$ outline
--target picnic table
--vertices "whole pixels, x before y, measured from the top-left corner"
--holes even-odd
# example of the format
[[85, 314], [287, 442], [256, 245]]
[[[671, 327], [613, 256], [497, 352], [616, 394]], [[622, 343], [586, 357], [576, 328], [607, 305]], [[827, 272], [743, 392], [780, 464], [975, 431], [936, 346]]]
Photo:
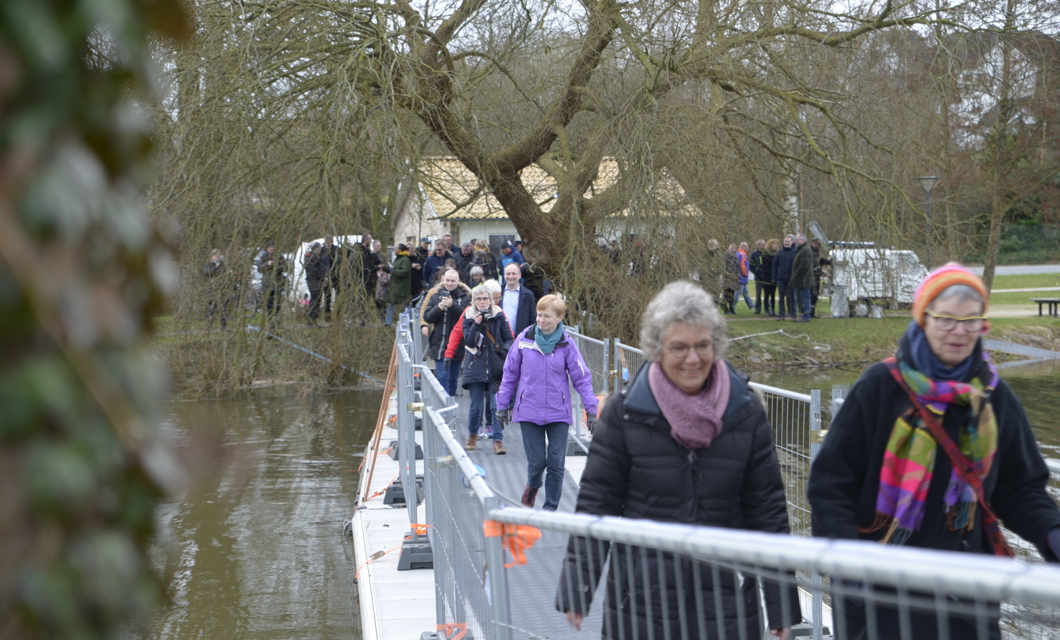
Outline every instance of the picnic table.
[[1043, 316], [1043, 305], [1047, 305], [1048, 315], [1054, 317], [1058, 317], [1058, 312], [1060, 312], [1060, 298], [1031, 298], [1032, 301], [1038, 303], [1039, 309], [1039, 316]]

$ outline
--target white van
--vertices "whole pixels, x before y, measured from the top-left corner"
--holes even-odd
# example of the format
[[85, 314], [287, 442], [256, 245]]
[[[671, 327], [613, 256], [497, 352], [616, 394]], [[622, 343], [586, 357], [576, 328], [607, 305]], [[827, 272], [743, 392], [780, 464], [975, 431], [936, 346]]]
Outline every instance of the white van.
[[[310, 240], [301, 243], [295, 253], [293, 259], [289, 258], [291, 284], [288, 290], [288, 297], [293, 301], [308, 300], [309, 292], [305, 277], [305, 258], [314, 243], [324, 244], [324, 237]], [[360, 244], [362, 235], [333, 235], [333, 242], [340, 247]]]
[[877, 247], [870, 243], [850, 243], [836, 242], [833, 246], [828, 257], [833, 260], [831, 284], [833, 288], [833, 307], [839, 302], [838, 298], [845, 291], [847, 300], [852, 304], [861, 301], [890, 308], [912, 305], [916, 288], [929, 273], [913, 251]]

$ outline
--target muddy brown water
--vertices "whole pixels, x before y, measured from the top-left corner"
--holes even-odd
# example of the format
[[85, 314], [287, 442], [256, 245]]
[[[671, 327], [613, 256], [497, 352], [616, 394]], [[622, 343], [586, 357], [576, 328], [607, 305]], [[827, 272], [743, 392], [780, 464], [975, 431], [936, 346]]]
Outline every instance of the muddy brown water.
[[[154, 559], [167, 573], [170, 600], [146, 631], [132, 635], [161, 640], [312, 638], [318, 640], [360, 638], [351, 541], [342, 535], [341, 525], [352, 514], [361, 457], [374, 425], [381, 398], [379, 391], [349, 391], [305, 397], [282, 387], [257, 391], [238, 399], [171, 404], [165, 429], [180, 451], [211, 462], [196, 466], [199, 486], [160, 505], [158, 515], [162, 531]], [[1023, 402], [1046, 455], [1060, 459], [1060, 361], [1047, 364], [1006, 369], [1002, 372]], [[757, 381], [793, 390], [823, 389], [822, 398], [829, 398], [832, 385], [851, 385], [859, 371], [823, 373], [803, 372], [754, 376]]]
[[374, 427], [382, 392], [354, 391], [303, 397], [286, 388], [259, 390], [241, 399], [171, 404], [165, 429], [180, 451], [201, 459], [195, 467], [200, 485], [158, 507], [161, 530], [154, 561], [167, 572], [169, 602], [146, 631], [134, 635], [161, 640], [310, 638], [320, 640], [360, 638], [351, 538], [342, 536], [342, 523], [352, 515], [362, 453]]

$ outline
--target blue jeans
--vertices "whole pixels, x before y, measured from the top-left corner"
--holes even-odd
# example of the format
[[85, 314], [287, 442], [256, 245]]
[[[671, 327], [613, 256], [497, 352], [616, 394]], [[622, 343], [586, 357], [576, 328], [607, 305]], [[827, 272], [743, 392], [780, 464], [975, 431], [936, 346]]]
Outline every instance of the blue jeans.
[[812, 288], [800, 288], [796, 290], [799, 299], [801, 315], [803, 319], [809, 320], [811, 315], [811, 296]]
[[[494, 411], [496, 407], [496, 394], [490, 392], [491, 385], [487, 383], [469, 383], [467, 387], [470, 395], [470, 403], [468, 419], [468, 430], [470, 435], [478, 435], [482, 422], [484, 404], [486, 423], [492, 426], [494, 441], [501, 441], [504, 433], [494, 423]], [[483, 401], [488, 396], [488, 402]]]
[[456, 390], [462, 366], [462, 361], [458, 360], [451, 361], [447, 368], [443, 360], [435, 360], [435, 376], [438, 380], [442, 388], [452, 397], [456, 397]]
[[745, 282], [744, 284], [739, 284], [736, 294], [736, 299], [737, 301], [742, 297], [746, 303], [749, 309], [754, 310], [755, 306], [750, 297], [749, 292], [748, 286]]
[[779, 300], [779, 308], [778, 315], [782, 318], [789, 314], [792, 318], [796, 316], [796, 304], [794, 298], [794, 294], [795, 290], [788, 286], [788, 281], [780, 278], [776, 284]]
[[542, 509], [555, 511], [558, 506], [562, 492], [565, 468], [565, 458], [569, 427], [567, 423], [558, 422], [542, 425], [526, 422], [521, 423], [524, 448], [528, 463], [528, 476], [527, 485], [532, 488], [540, 488], [542, 484], [542, 474], [547, 470], [544, 481], [545, 491], [545, 502]]

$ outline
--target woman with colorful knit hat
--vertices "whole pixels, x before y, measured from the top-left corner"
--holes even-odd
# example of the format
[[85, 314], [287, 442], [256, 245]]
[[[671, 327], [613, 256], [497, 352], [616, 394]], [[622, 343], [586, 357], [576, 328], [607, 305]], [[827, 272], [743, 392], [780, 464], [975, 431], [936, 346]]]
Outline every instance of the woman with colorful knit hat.
[[[854, 385], [834, 419], [812, 468], [808, 488], [814, 536], [868, 540], [886, 544], [1006, 556], [1012, 553], [999, 524], [1032, 543], [1049, 562], [1057, 562], [1060, 549], [1060, 510], [1044, 488], [1050, 476], [1023, 408], [983, 348], [982, 338], [988, 330], [988, 293], [980, 278], [961, 265], [952, 262], [931, 272], [916, 291], [912, 320], [900, 339], [895, 355], [869, 368]], [[1000, 638], [998, 606], [987, 608], [986, 620], [958, 613], [959, 599], [943, 598], [930, 602], [937, 612], [911, 611], [910, 620], [914, 638], [938, 638], [939, 616], [947, 616], [950, 638], [978, 637], [979, 623], [985, 623], [990, 638]], [[878, 605], [868, 612], [861, 599], [845, 599], [845, 616], [836, 616], [837, 638], [902, 638], [898, 610]], [[874, 619], [875, 635], [866, 628], [866, 619]]]

